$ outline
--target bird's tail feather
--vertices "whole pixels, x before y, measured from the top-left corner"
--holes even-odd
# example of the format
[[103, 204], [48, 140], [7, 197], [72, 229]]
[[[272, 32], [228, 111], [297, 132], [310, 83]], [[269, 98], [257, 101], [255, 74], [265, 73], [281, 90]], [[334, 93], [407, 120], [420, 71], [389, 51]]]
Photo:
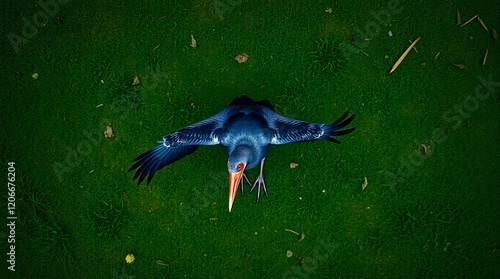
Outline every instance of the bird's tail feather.
[[347, 118], [349, 111], [348, 111], [338, 119], [332, 123], [328, 125], [323, 127], [324, 133], [321, 137], [321, 139], [327, 140], [333, 142], [340, 144], [340, 143], [341, 142], [336, 139], [332, 137], [336, 136], [340, 136], [348, 134], [355, 130], [355, 128], [352, 128], [344, 130], [340, 130], [351, 123], [355, 116], [355, 115], [350, 116], [352, 117]]
[[149, 184], [153, 177], [156, 171], [188, 155], [194, 152], [198, 147], [197, 145], [179, 145], [175, 147], [167, 147], [162, 144], [140, 155], [134, 159], [134, 165], [128, 170], [131, 171], [137, 169], [133, 179], [136, 180], [139, 176], [138, 184], [141, 184], [145, 178], [149, 173], [147, 184]]

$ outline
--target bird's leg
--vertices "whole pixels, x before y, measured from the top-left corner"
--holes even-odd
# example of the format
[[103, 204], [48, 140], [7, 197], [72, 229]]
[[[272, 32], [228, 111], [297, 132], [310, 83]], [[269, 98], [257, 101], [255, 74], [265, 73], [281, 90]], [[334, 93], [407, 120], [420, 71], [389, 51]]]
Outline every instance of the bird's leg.
[[251, 193], [255, 187], [256, 186], [258, 185], [257, 199], [257, 203], [258, 202], [260, 198], [260, 194], [261, 188], [262, 186], [267, 198], [268, 195], [264, 179], [263, 174], [263, 169], [264, 165], [265, 157], [261, 160], [260, 172], [259, 175], [255, 181], [250, 191]]
[[242, 174], [244, 175], [242, 175], [244, 179], [242, 179], [240, 180], [240, 184], [241, 188], [242, 196], [244, 195], [244, 180], [246, 180], [246, 182], [250, 185], [252, 185], [245, 173]]

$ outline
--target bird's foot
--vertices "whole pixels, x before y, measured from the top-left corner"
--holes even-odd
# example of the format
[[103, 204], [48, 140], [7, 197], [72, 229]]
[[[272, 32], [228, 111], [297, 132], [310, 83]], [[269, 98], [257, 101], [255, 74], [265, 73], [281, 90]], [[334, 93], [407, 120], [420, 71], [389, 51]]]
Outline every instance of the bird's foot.
[[242, 175], [244, 179], [242, 179], [240, 180], [240, 184], [242, 196], [244, 195], [244, 181], [245, 181], [250, 185], [252, 185], [245, 173], [242, 174], [244, 175]]
[[257, 193], [257, 202], [258, 202], [260, 198], [261, 188], [262, 187], [267, 198], [268, 195], [264, 179], [262, 175], [263, 174], [260, 174], [254, 183], [250, 191], [251, 193], [258, 184]]
[[252, 186], [252, 187], [250, 191], [251, 193], [258, 184], [257, 195], [257, 202], [258, 202], [260, 198], [261, 188], [262, 187], [267, 197], [268, 195], [264, 179], [263, 174], [263, 168], [265, 159], [264, 157], [261, 161], [261, 164], [260, 171], [259, 175]]

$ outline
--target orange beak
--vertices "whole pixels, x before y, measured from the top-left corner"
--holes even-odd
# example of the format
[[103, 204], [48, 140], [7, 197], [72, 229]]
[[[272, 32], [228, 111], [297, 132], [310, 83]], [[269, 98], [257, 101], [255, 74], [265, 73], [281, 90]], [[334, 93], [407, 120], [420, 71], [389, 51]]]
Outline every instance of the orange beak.
[[235, 173], [229, 172], [229, 212], [230, 212], [238, 189], [240, 181], [244, 172], [244, 168], [240, 168], [242, 169], [240, 171]]

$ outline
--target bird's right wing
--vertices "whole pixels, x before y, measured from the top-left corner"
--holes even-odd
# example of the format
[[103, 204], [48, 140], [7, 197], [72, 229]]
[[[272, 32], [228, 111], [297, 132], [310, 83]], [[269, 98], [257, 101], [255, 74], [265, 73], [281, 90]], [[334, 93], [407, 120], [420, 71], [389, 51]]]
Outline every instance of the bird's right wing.
[[268, 120], [270, 128], [275, 131], [271, 142], [273, 144], [284, 144], [294, 142], [310, 141], [320, 139], [326, 140], [337, 143], [341, 143], [336, 139], [332, 137], [339, 136], [347, 134], [353, 131], [356, 128], [352, 128], [345, 130], [340, 130], [352, 122], [355, 116], [353, 115], [347, 119], [346, 118], [350, 112], [348, 111], [337, 120], [329, 125], [311, 123], [284, 117], [269, 110], [266, 114], [266, 119]]
[[219, 143], [216, 131], [222, 127], [226, 115], [226, 111], [222, 111], [214, 116], [194, 124], [181, 129], [174, 133], [163, 137], [163, 140], [157, 141], [162, 144], [155, 147], [135, 158], [134, 161], [135, 162], [129, 170], [130, 171], [137, 169], [133, 179], [139, 178], [138, 185], [148, 176], [147, 184], [149, 184], [157, 170], [158, 170], [192, 153], [201, 145], [215, 145]]

